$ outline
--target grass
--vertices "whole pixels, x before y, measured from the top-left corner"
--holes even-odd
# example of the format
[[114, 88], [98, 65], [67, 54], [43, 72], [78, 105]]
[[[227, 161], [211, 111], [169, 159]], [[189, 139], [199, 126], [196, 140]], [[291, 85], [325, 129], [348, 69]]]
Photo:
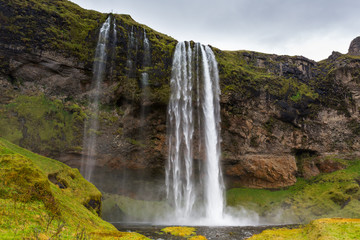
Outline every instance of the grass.
[[321, 219], [315, 220], [303, 227], [298, 229], [288, 229], [284, 228], [280, 229], [266, 230], [259, 234], [253, 236], [248, 240], [286, 240], [288, 239], [295, 240], [351, 240], [360, 239], [360, 219], [353, 219], [335, 218], [330, 219]]
[[[360, 160], [356, 159], [348, 162], [348, 168], [327, 174], [321, 174], [308, 180], [299, 178], [297, 182], [294, 186], [284, 189], [275, 190], [238, 188], [227, 191], [227, 204], [231, 206], [241, 206], [256, 212], [269, 222], [287, 223], [291, 222], [300, 223], [304, 223], [317, 218], [345, 217], [350, 218], [360, 218], [360, 188], [358, 182], [360, 178]], [[275, 218], [280, 215], [278, 220]], [[340, 158], [336, 161], [342, 161]]]
[[101, 209], [101, 194], [92, 184], [88, 182], [82, 177], [77, 169], [73, 169], [61, 163], [51, 159], [43, 157], [21, 148], [1, 138], [0, 139], [0, 166], [2, 170], [0, 174], [0, 235], [5, 239], [11, 238], [42, 239], [148, 239], [136, 233], [122, 233], [117, 231], [114, 226], [102, 220], [99, 216]]

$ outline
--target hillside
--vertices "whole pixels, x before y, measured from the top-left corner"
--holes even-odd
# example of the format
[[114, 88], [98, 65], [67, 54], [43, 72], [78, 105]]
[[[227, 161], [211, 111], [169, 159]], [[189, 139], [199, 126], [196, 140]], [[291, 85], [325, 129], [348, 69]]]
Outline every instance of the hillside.
[[0, 138], [0, 164], [1, 168], [0, 179], [0, 203], [1, 207], [0, 228], [1, 239], [89, 239], [130, 239], [147, 239], [136, 233], [120, 233], [110, 224], [104, 221], [98, 216], [101, 212], [101, 194], [92, 184], [88, 182], [82, 177], [77, 169], [73, 169], [57, 161], [38, 155], [12, 144], [4, 139]]

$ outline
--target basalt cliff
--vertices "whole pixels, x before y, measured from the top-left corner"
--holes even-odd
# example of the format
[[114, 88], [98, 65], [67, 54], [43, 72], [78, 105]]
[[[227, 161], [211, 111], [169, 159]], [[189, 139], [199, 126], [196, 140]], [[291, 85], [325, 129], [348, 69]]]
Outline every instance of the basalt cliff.
[[[330, 172], [343, 168], [343, 164], [324, 158], [329, 155], [339, 155], [349, 160], [358, 155], [360, 126], [360, 45], [358, 37], [351, 43], [348, 54], [333, 52], [327, 59], [316, 62], [301, 56], [282, 56], [246, 51], [223, 51], [211, 46], [215, 54], [220, 74], [221, 104], [222, 165], [227, 187], [244, 186], [254, 188], [279, 188], [293, 185], [299, 176], [309, 178], [323, 172]], [[101, 25], [109, 15], [83, 9], [68, 1], [60, 0], [45, 1], [41, 0], [11, 1], [0, 0], [0, 136], [27, 149], [54, 158], [74, 167], [79, 167], [81, 157], [84, 122], [91, 114], [88, 108], [88, 96], [91, 92], [92, 68], [97, 38]], [[164, 167], [167, 157], [167, 105], [169, 100], [172, 58], [177, 41], [133, 20], [130, 16], [113, 14], [112, 21], [117, 24], [111, 27], [110, 48], [107, 55], [106, 76], [102, 86], [103, 93], [100, 99], [100, 127], [98, 131], [97, 158], [98, 177], [106, 173], [110, 182], [121, 178], [121, 172], [129, 179], [140, 174], [146, 179], [164, 179]], [[144, 39], [146, 33], [151, 50], [149, 64], [144, 65]], [[98, 181], [104, 191], [119, 193], [124, 192], [125, 187], [107, 188], [109, 184]], [[144, 72], [148, 74], [149, 84], [144, 85], [141, 79]]]

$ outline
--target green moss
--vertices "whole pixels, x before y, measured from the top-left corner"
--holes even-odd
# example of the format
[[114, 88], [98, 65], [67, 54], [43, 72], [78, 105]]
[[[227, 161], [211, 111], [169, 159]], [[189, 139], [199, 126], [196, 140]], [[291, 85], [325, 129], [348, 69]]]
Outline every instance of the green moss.
[[[88, 182], [82, 177], [77, 169], [72, 169], [61, 163], [51, 159], [43, 157], [21, 148], [1, 138], [0, 139], [0, 166], [2, 170], [0, 174], [0, 234], [2, 238], [41, 239], [57, 238], [62, 239], [82, 239], [91, 235], [93, 239], [113, 239], [118, 236], [121, 239], [148, 239], [140, 235], [134, 234], [117, 232], [113, 226], [98, 217], [100, 210], [101, 194], [92, 184]], [[62, 183], [62, 188], [60, 188], [58, 183]], [[104, 238], [98, 236], [104, 234]], [[90, 202], [94, 203], [89, 205]]]
[[20, 144], [25, 147], [29, 148], [40, 153], [59, 152], [70, 150], [75, 147], [81, 145], [82, 125], [86, 116], [77, 104], [69, 104], [65, 105], [59, 100], [52, 101], [43, 95], [27, 96], [21, 95], [16, 97], [9, 103], [0, 106], [0, 136], [5, 138], [16, 144]]
[[[306, 83], [298, 79], [294, 76], [282, 76], [278, 72], [282, 63], [282, 58], [271, 55], [253, 52], [241, 51], [221, 51], [215, 48], [214, 50], [219, 66], [219, 74], [220, 74], [222, 94], [230, 96], [230, 102], [240, 100], [245, 101], [259, 96], [261, 92], [265, 93], [274, 100], [283, 100], [287, 102], [291, 105], [299, 104], [300, 103], [310, 109], [314, 108], [310, 103], [320, 98], [311, 81]], [[264, 61], [265, 67], [258, 63], [258, 60]], [[292, 57], [287, 57], [289, 62]], [[232, 113], [237, 109], [231, 109]], [[298, 69], [294, 65], [293, 69]], [[234, 107], [232, 103], [231, 107]]]
[[346, 240], [359, 239], [360, 237], [360, 219], [348, 219], [336, 218], [334, 219], [321, 219], [313, 221], [307, 225], [299, 229], [288, 229], [284, 228], [280, 229], [266, 230], [259, 234], [253, 236], [248, 240], [271, 240], [275, 239], [282, 240], [322, 240], [338, 240], [342, 239]]
[[131, 144], [137, 146], [142, 147], [140, 148], [145, 148], [146, 146], [146, 145], [135, 139], [130, 138], [126, 138], [126, 141]]
[[207, 238], [201, 235], [197, 235], [199, 236], [194, 236], [189, 238], [189, 240], [207, 240]]
[[[262, 189], [250, 189], [240, 188], [227, 191], [227, 204], [231, 206], [241, 206], [254, 211], [258, 213], [265, 218], [270, 220], [276, 216], [281, 212], [281, 222], [306, 222], [315, 218], [326, 217], [351, 217], [360, 218], [360, 196], [359, 187], [357, 182], [360, 177], [360, 160], [354, 160], [348, 163], [348, 168], [327, 174], [321, 174], [309, 180], [299, 179], [294, 186], [284, 189], [271, 191]], [[335, 162], [337, 158], [332, 157]]]
[[170, 234], [174, 236], [178, 236], [188, 238], [196, 234], [196, 229], [192, 227], [167, 227], [161, 230], [162, 231], [166, 233]]
[[308, 239], [305, 234], [304, 234], [302, 229], [292, 229], [280, 228], [282, 229], [278, 229], [266, 230], [261, 233], [262, 234], [257, 234], [248, 239], [251, 240], [284, 240], [288, 239], [295, 240], [299, 240]]

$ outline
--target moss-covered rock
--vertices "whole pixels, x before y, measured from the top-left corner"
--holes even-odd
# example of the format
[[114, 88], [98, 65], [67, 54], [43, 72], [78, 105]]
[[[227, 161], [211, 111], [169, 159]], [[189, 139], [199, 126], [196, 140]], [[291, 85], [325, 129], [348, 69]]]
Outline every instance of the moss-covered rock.
[[30, 96], [17, 94], [12, 96], [13, 99], [4, 104], [0, 104], [0, 136], [5, 138], [14, 143], [43, 154], [55, 156], [64, 151], [78, 151], [81, 147], [82, 132], [84, 120], [86, 119], [86, 115], [78, 105], [70, 102], [65, 104], [59, 99], [52, 100], [42, 94]]

